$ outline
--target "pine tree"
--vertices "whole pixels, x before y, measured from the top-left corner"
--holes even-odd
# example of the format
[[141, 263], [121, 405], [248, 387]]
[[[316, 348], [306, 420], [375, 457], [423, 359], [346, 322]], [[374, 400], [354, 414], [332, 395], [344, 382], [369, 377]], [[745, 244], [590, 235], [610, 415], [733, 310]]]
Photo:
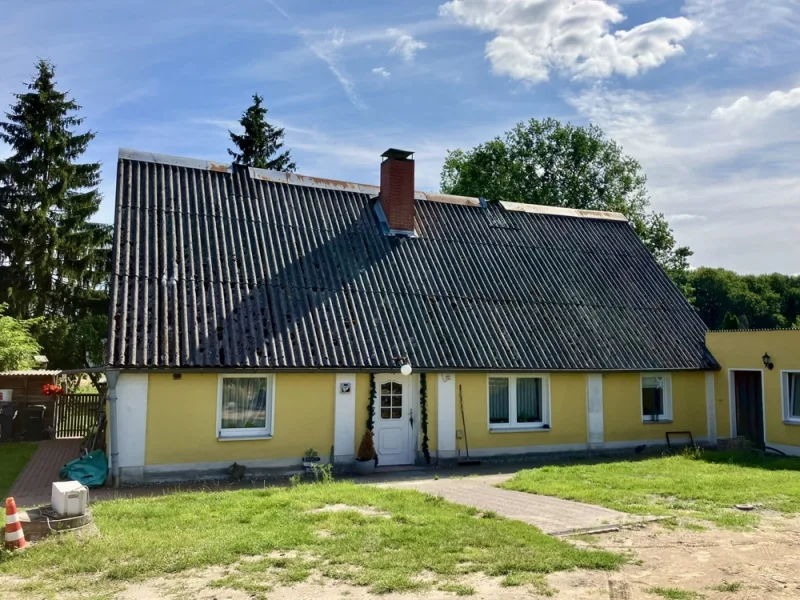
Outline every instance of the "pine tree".
[[20, 318], [48, 315], [70, 315], [78, 308], [86, 305], [81, 299], [96, 292], [107, 280], [110, 261], [111, 226], [88, 221], [99, 209], [101, 196], [97, 188], [100, 181], [100, 163], [77, 163], [95, 136], [95, 132], [74, 133], [84, 120], [76, 114], [81, 108], [67, 94], [56, 89], [54, 65], [41, 59], [37, 64], [37, 74], [24, 93], [14, 94], [16, 101], [6, 114], [7, 122], [0, 122], [0, 139], [11, 147], [11, 156], [0, 163], [0, 301], [9, 303], [9, 315]]
[[284, 129], [275, 127], [268, 123], [265, 119], [268, 109], [262, 106], [263, 97], [257, 94], [253, 94], [253, 103], [243, 114], [239, 122], [244, 129], [244, 133], [240, 135], [229, 131], [230, 136], [238, 151], [227, 150], [236, 163], [247, 166], [280, 171], [293, 172], [296, 167], [295, 163], [291, 160], [290, 151], [279, 152], [283, 147]]

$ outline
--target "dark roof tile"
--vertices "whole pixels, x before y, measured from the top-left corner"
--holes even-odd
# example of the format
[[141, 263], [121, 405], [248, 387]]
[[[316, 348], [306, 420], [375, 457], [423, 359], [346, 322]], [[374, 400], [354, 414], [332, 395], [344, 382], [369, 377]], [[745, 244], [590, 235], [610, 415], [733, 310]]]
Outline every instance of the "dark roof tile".
[[242, 168], [223, 173], [180, 163], [119, 159], [114, 264], [111, 284], [112, 322], [109, 340], [109, 364], [121, 368], [295, 368], [396, 369], [395, 357], [407, 355], [417, 369], [594, 370], [704, 369], [710, 367], [704, 348], [705, 326], [624, 221], [511, 211], [493, 202], [483, 208], [417, 199], [417, 239], [386, 237], [380, 231], [369, 193], [261, 180]]

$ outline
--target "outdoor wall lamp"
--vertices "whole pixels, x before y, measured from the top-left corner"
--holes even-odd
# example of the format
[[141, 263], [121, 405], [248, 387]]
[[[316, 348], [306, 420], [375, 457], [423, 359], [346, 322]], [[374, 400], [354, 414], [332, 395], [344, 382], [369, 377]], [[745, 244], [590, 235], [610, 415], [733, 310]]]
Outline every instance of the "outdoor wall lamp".
[[763, 364], [770, 370], [774, 369], [774, 365], [771, 361], [771, 357], [766, 351], [763, 357], [762, 356]]
[[401, 356], [399, 357], [394, 357], [396, 362], [400, 363], [400, 371], [403, 376], [408, 376], [412, 374], [412, 367], [409, 360], [407, 356]]

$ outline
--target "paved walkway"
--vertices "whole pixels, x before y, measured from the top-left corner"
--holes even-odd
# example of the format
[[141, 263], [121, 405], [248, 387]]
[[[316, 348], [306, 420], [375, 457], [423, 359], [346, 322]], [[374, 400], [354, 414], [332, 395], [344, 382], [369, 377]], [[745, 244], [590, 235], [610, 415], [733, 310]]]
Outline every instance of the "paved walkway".
[[9, 496], [14, 497], [18, 506], [31, 506], [44, 503], [48, 503], [50, 499], [52, 482], [59, 481], [59, 470], [66, 463], [80, 456], [81, 439], [67, 439], [65, 440], [48, 440], [40, 442], [36, 451], [23, 471], [12, 486]]
[[[602, 507], [550, 497], [501, 489], [495, 486], [512, 477], [519, 470], [533, 465], [520, 462], [504, 464], [486, 464], [468, 467], [437, 469], [403, 468], [379, 468], [373, 476], [353, 479], [356, 483], [403, 489], [414, 489], [428, 494], [440, 496], [451, 502], [471, 506], [534, 525], [550, 535], [564, 535], [581, 531], [601, 530], [611, 527], [648, 521], [652, 518], [634, 516]], [[79, 455], [79, 440], [43, 441], [28, 465], [10, 491], [20, 506], [31, 506], [49, 502], [51, 483], [58, 480], [58, 472], [61, 466]], [[260, 489], [266, 486], [284, 486], [290, 484], [286, 478], [237, 482], [222, 481], [177, 483], [115, 489], [103, 488], [92, 490], [90, 496], [92, 501], [108, 499], [159, 495], [196, 490], [221, 491], [236, 489]]]
[[442, 497], [451, 502], [475, 507], [484, 511], [492, 511], [502, 516], [522, 521], [535, 526], [548, 534], [557, 536], [584, 531], [601, 530], [609, 527], [640, 522], [650, 520], [602, 507], [550, 497], [502, 489], [495, 486], [510, 478], [510, 474], [432, 480], [405, 481], [380, 484], [384, 487], [411, 489]]

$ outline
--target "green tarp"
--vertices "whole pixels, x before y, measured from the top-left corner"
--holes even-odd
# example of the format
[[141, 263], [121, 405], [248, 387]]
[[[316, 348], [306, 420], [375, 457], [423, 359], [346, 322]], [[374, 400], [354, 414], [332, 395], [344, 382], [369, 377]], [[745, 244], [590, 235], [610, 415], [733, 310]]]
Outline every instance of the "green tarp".
[[105, 482], [108, 470], [108, 462], [105, 453], [101, 450], [97, 450], [87, 455], [72, 461], [63, 466], [59, 474], [61, 479], [77, 481], [90, 488], [102, 486]]

